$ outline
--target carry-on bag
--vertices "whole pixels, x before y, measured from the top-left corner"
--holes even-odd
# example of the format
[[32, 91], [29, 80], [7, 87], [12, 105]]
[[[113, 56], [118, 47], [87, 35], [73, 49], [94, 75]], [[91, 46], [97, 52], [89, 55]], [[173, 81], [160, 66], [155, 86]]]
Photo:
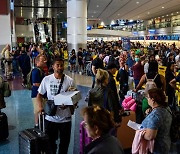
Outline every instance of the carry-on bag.
[[84, 150], [85, 146], [89, 144], [90, 142], [91, 144], [92, 138], [88, 137], [88, 135], [85, 128], [84, 127], [84, 123], [85, 123], [83, 120], [80, 124], [80, 154], [84, 154]]
[[8, 125], [8, 121], [7, 117], [5, 113], [1, 112], [1, 109], [0, 111], [0, 141], [7, 139], [9, 135]]
[[137, 121], [136, 120], [135, 112], [131, 111], [128, 112], [130, 113], [125, 116], [122, 116], [122, 119], [121, 126], [117, 128], [117, 137], [120, 142], [122, 145], [123, 149], [128, 149], [132, 147], [132, 143], [134, 138], [135, 132], [135, 131], [128, 126], [127, 125], [127, 124], [129, 120], [133, 121]]
[[[40, 114], [39, 117], [39, 125], [40, 129], [34, 128], [24, 130], [19, 133], [19, 154], [42, 154], [40, 153], [46, 154], [50, 154], [52, 153], [50, 149], [48, 136], [45, 133], [45, 126], [44, 122], [45, 116], [44, 114]], [[42, 128], [40, 127], [43, 126]]]

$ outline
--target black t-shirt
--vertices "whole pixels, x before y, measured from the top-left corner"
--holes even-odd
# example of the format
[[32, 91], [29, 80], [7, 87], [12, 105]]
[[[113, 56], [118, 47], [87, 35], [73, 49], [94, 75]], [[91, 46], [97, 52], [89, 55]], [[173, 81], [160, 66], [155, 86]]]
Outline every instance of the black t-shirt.
[[127, 87], [128, 83], [128, 73], [125, 69], [121, 68], [120, 67], [120, 71], [119, 69], [116, 79], [118, 79], [116, 80], [120, 82], [120, 85], [125, 86], [126, 85]]
[[174, 74], [170, 71], [167, 71], [165, 76], [166, 80], [166, 90], [167, 94], [170, 93], [174, 93], [175, 91], [175, 90], [169, 83], [171, 80], [175, 78]]
[[96, 58], [92, 61], [92, 66], [95, 66], [95, 69], [100, 69], [98, 68], [103, 69], [104, 69], [103, 60], [102, 60], [98, 57]]
[[[80, 51], [79, 50], [77, 56], [78, 54], [78, 61], [82, 61], [83, 57], [83, 53]], [[81, 57], [81, 58], [80, 59], [80, 57]]]

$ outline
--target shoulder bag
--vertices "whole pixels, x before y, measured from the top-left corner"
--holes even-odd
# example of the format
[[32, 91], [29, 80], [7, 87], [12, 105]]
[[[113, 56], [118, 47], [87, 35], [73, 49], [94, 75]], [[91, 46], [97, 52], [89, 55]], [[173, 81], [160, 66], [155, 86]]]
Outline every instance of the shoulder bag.
[[[51, 116], [55, 116], [57, 109], [57, 105], [55, 105], [53, 100], [48, 100], [45, 105], [44, 110], [47, 115]], [[63, 73], [63, 76], [62, 76], [58, 91], [56, 95], [60, 93], [64, 79], [65, 75]]]

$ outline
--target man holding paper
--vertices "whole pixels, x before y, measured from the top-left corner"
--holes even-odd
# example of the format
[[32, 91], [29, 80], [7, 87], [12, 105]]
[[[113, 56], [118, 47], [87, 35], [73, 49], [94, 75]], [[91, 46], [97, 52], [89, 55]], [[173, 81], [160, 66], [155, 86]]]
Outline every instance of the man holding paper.
[[[69, 144], [70, 143], [71, 127], [71, 107], [73, 107], [74, 106], [58, 105], [55, 112], [55, 115], [46, 115], [45, 118], [45, 126], [46, 132], [49, 137], [50, 142], [53, 154], [57, 154], [56, 153], [57, 148], [56, 141], [58, 138], [59, 132], [60, 134], [60, 140], [59, 149], [58, 153], [65, 154], [67, 153]], [[43, 112], [42, 99], [44, 94], [47, 93], [47, 97], [49, 102], [54, 102], [54, 97], [59, 93], [68, 91], [74, 87], [75, 87], [73, 79], [63, 73], [64, 69], [64, 63], [63, 59], [58, 58], [53, 61], [53, 63], [52, 68], [53, 66], [54, 73], [45, 77], [42, 81], [39, 87], [38, 92], [37, 99], [39, 107], [39, 112]]]

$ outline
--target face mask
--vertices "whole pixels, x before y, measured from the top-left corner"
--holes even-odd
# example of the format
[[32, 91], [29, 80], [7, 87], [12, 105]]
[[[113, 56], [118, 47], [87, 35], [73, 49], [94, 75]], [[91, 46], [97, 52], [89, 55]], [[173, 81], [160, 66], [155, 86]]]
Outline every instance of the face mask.
[[139, 58], [135, 57], [135, 61], [138, 62], [139, 60]]

